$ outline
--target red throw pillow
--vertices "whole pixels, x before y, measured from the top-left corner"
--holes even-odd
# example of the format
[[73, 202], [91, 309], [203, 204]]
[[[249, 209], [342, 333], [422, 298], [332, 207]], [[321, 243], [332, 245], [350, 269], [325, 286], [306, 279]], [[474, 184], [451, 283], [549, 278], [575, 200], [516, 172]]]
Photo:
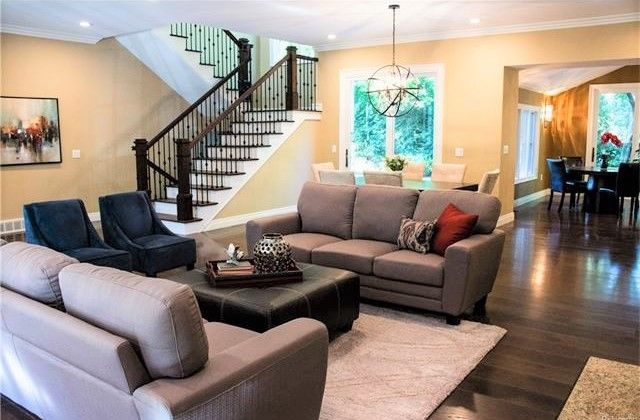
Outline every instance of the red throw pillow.
[[435, 233], [433, 239], [433, 251], [439, 255], [444, 256], [446, 249], [451, 245], [470, 236], [478, 220], [478, 215], [467, 214], [463, 212], [453, 204], [449, 203], [437, 220]]

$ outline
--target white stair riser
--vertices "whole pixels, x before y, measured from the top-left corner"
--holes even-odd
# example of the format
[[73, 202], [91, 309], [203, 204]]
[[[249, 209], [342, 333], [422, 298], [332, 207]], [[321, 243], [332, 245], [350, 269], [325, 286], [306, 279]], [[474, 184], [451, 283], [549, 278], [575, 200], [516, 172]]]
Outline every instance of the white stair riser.
[[[217, 191], [211, 190], [207, 190], [191, 189], [191, 193], [194, 200], [213, 202], [221, 202], [226, 194], [226, 192], [231, 190], [221, 190]], [[167, 198], [176, 198], [178, 191], [177, 187], [167, 187]]]
[[221, 158], [240, 158], [244, 159], [257, 157], [257, 147], [232, 147], [208, 147], [208, 156], [212, 157]]
[[230, 176], [220, 175], [214, 175], [193, 173], [191, 175], [191, 185], [208, 185], [217, 186], [226, 185], [227, 181], [229, 180]]
[[266, 122], [257, 124], [253, 123], [246, 123], [240, 122], [232, 124], [232, 131], [236, 133], [245, 133], [268, 132], [278, 133], [282, 132], [283, 125], [288, 123], [284, 122], [277, 122], [273, 121], [271, 122]]
[[249, 145], [258, 145], [267, 146], [271, 145], [271, 141], [272, 135], [265, 135], [263, 136], [248, 136], [242, 137], [224, 136], [220, 141], [220, 145], [226, 146]]
[[269, 122], [286, 120], [289, 121], [293, 120], [293, 111], [249, 111], [243, 113], [243, 121], [256, 121]]
[[194, 159], [192, 162], [192, 169], [198, 171], [209, 171], [238, 172], [245, 172], [245, 162], [239, 161], [217, 161], [198, 159]]

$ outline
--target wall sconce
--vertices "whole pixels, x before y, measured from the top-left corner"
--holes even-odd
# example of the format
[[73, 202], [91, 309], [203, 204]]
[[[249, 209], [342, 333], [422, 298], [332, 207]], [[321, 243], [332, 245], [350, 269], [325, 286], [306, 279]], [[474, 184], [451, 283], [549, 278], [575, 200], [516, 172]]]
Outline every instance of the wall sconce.
[[553, 106], [552, 104], [548, 102], [548, 97], [545, 96], [544, 104], [543, 107], [542, 112], [542, 116], [545, 128], [549, 127], [550, 124], [553, 118]]

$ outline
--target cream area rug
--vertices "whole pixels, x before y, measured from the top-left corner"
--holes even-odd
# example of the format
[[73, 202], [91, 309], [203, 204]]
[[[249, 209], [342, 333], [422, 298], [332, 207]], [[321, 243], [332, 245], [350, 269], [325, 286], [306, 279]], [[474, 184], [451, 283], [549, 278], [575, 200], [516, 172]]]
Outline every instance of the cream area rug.
[[426, 419], [498, 342], [507, 331], [499, 327], [463, 320], [459, 326], [448, 326], [442, 318], [410, 313], [367, 305], [361, 305], [359, 318], [351, 331], [339, 337], [330, 344], [327, 380], [321, 415], [322, 420]]
[[590, 356], [558, 419], [561, 420], [578, 419], [640, 419], [640, 366], [623, 363]]

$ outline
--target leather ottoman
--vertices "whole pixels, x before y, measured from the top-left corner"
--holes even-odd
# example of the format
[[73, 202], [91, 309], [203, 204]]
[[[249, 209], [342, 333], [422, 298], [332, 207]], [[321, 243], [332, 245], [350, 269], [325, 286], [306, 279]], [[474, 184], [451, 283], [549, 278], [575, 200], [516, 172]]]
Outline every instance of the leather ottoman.
[[174, 281], [188, 285], [192, 288], [198, 301], [203, 318], [209, 321], [222, 322], [259, 332], [263, 332], [293, 319], [303, 317], [312, 318], [324, 323], [330, 333], [350, 330], [353, 322], [359, 315], [359, 276], [349, 271], [334, 268], [298, 263], [303, 272], [303, 282], [293, 283], [263, 288], [215, 288], [208, 283], [206, 272], [200, 269], [184, 272], [168, 278]]

